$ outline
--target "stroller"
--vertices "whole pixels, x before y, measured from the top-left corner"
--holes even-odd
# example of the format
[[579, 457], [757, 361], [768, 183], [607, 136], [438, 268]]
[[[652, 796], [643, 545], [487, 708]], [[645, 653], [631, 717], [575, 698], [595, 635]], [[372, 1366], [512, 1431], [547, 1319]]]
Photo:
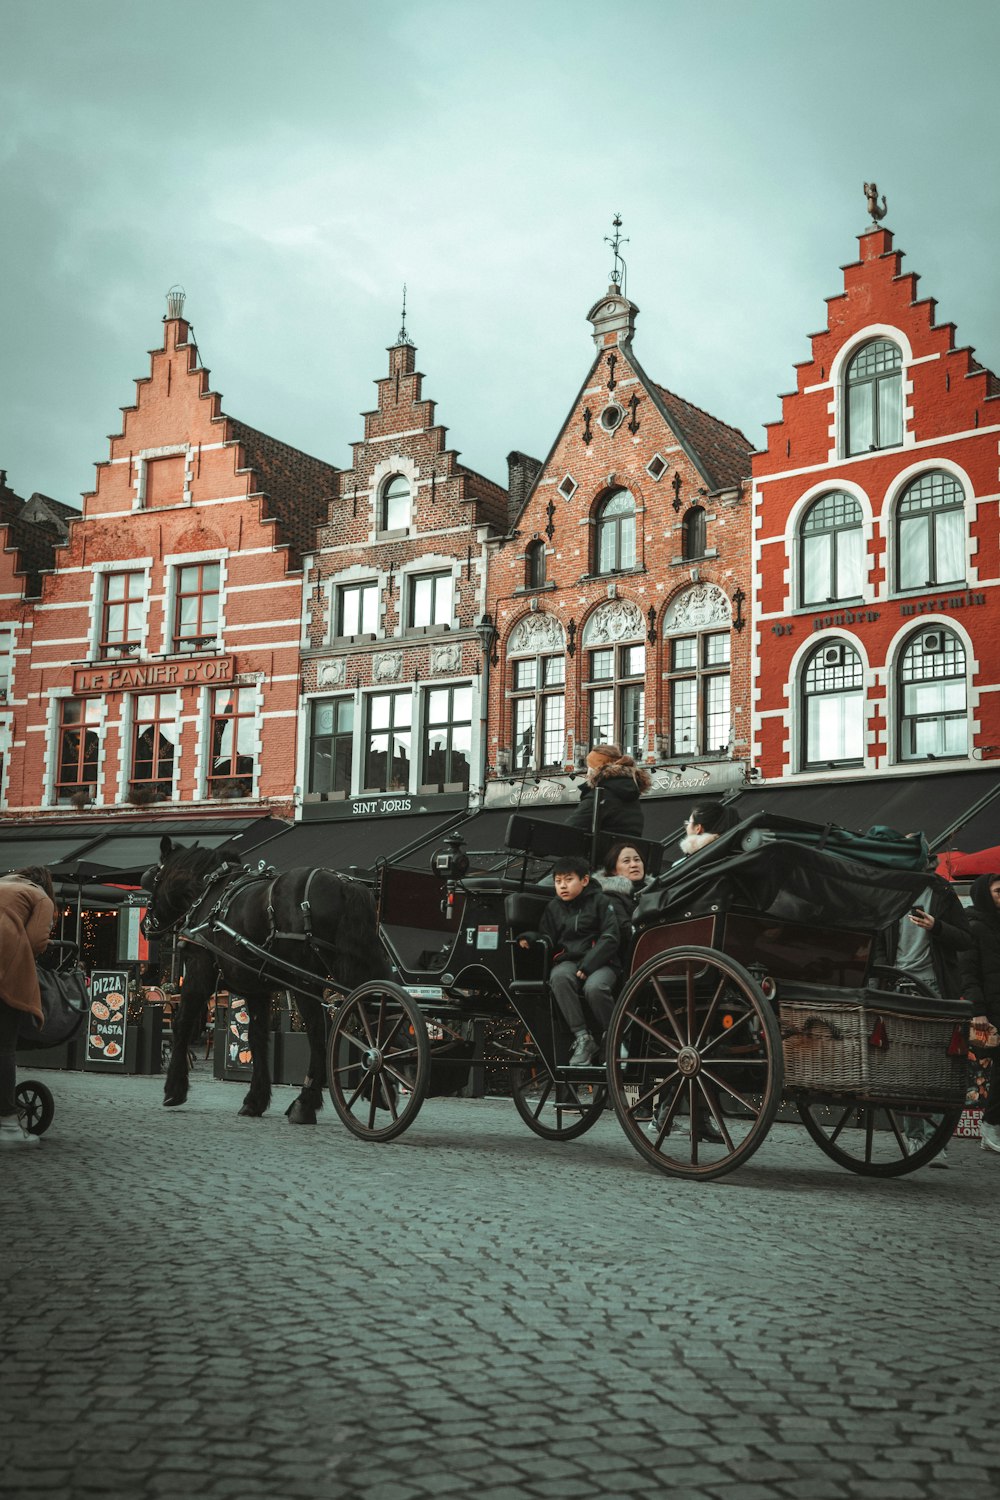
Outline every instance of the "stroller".
[[[88, 1012], [89, 998], [86, 976], [77, 966], [79, 949], [74, 942], [50, 941], [37, 965], [44, 1020], [41, 1029], [34, 1025], [33, 1018], [27, 1018], [18, 1039], [17, 1050], [20, 1054], [57, 1046], [72, 1040], [79, 1030]], [[24, 1129], [30, 1134], [41, 1136], [51, 1125], [55, 1111], [53, 1095], [47, 1085], [37, 1079], [26, 1079], [17, 1084], [15, 1094], [18, 1115]]]

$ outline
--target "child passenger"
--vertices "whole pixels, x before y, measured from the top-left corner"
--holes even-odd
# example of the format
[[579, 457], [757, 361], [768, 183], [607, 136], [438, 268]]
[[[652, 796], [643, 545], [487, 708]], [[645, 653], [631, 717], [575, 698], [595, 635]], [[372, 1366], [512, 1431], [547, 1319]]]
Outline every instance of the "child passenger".
[[[606, 1030], [614, 1005], [614, 992], [619, 973], [619, 923], [612, 903], [598, 885], [592, 885], [590, 864], [581, 857], [562, 857], [553, 864], [552, 873], [556, 896], [545, 908], [540, 924], [540, 933], [552, 943], [553, 961], [549, 978], [550, 991], [575, 1041], [567, 1064], [574, 1068], [588, 1065], [597, 1059], [600, 1048], [588, 1025], [585, 1005], [602, 1033]], [[525, 933], [519, 940], [521, 948], [528, 948], [539, 934]]]

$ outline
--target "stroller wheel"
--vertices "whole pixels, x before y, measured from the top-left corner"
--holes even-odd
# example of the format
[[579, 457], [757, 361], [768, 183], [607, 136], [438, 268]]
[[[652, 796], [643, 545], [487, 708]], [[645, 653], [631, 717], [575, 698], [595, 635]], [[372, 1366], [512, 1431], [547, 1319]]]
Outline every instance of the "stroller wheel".
[[40, 1136], [45, 1133], [51, 1124], [54, 1117], [54, 1102], [52, 1093], [46, 1085], [36, 1080], [28, 1080], [17, 1085], [15, 1095], [18, 1114], [22, 1124], [29, 1134]]

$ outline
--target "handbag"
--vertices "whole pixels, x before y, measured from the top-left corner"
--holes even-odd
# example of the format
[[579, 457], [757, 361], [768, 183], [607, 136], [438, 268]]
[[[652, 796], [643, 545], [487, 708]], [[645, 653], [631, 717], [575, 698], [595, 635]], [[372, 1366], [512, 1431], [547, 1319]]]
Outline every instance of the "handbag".
[[36, 964], [43, 1014], [43, 1023], [39, 1028], [34, 1017], [25, 1013], [19, 1029], [17, 1046], [19, 1051], [32, 1051], [60, 1045], [71, 1040], [80, 1028], [89, 1008], [89, 992], [85, 974], [81, 969], [58, 970], [46, 969]]

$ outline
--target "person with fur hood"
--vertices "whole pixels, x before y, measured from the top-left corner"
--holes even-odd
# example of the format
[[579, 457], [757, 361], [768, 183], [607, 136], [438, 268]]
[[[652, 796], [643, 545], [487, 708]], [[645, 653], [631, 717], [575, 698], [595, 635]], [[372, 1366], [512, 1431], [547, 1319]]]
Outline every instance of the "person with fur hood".
[[[973, 1024], [988, 1022], [1000, 1030], [1000, 874], [983, 874], [971, 886], [971, 908], [966, 909], [966, 918], [974, 939], [974, 947], [963, 955], [965, 975], [965, 995], [976, 1011]], [[998, 1061], [994, 1059], [981, 1121], [982, 1149], [1000, 1153], [1000, 1071]]]
[[587, 757], [587, 776], [580, 792], [580, 802], [567, 821], [567, 825], [590, 832], [593, 825], [594, 799], [597, 799], [598, 831], [625, 836], [641, 836], [643, 831], [643, 812], [638, 799], [651, 787], [651, 776], [630, 757], [623, 754], [616, 745], [602, 744], [592, 748]]

